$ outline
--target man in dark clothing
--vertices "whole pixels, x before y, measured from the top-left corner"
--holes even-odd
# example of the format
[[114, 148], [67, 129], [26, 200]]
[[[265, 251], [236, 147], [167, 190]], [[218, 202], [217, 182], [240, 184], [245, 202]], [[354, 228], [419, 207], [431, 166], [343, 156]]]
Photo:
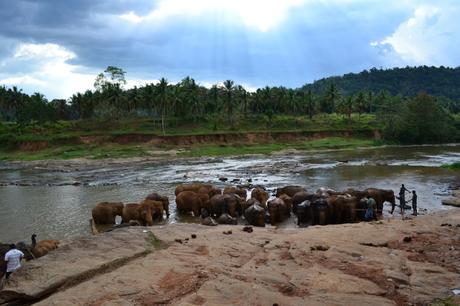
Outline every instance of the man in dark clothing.
[[412, 193], [412, 205], [413, 213], [411, 213], [415, 216], [417, 216], [417, 197], [418, 197], [415, 190], [413, 190]]
[[36, 238], [37, 236], [34, 232], [31, 237], [32, 248], [35, 248], [36, 244]]
[[400, 204], [401, 214], [404, 214], [404, 208], [406, 203], [405, 198], [405, 192], [409, 192], [409, 190], [405, 188], [404, 184], [402, 184], [399, 193], [399, 197], [396, 198], [399, 198]]

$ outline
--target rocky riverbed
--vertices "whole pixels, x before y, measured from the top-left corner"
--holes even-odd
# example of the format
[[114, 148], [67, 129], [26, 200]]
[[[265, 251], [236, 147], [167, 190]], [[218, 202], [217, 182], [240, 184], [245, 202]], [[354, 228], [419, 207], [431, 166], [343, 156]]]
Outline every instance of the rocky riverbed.
[[420, 305], [451, 296], [451, 302], [460, 303], [460, 299], [452, 291], [460, 286], [460, 210], [453, 209], [405, 220], [385, 219], [378, 222], [308, 227], [303, 229], [255, 228], [251, 231], [243, 231], [243, 226], [229, 226], [207, 227], [194, 224], [171, 224], [162, 226], [124, 228], [95, 236], [65, 239], [58, 249], [37, 260], [25, 263], [24, 267], [13, 275], [12, 279], [0, 293], [0, 304], [15, 301], [21, 303], [32, 302], [41, 305], [152, 305], [160, 304], [191, 305]]

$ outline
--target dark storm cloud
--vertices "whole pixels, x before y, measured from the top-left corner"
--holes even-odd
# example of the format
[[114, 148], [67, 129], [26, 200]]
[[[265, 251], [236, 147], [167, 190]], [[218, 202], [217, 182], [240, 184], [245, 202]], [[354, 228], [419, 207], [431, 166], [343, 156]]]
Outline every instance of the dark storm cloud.
[[[23, 0], [0, 1], [0, 69], [2, 60], [13, 56], [15, 48], [21, 44], [28, 43], [38, 44], [53, 43], [75, 53], [76, 57], [66, 62], [92, 75], [110, 65], [120, 66], [128, 72], [128, 78], [141, 79], [155, 79], [165, 75], [170, 81], [177, 81], [188, 74], [202, 82], [218, 82], [229, 78], [241, 83], [256, 86], [272, 85], [297, 86], [322, 77], [341, 74], [376, 67], [388, 67], [395, 63], [410, 64], [416, 63], [400, 56], [401, 46], [396, 46], [401, 40], [401, 35], [395, 37], [390, 44], [384, 40], [395, 33], [402, 24], [414, 16], [414, 11], [428, 1], [419, 0], [374, 2], [358, 0], [352, 1], [307, 1], [288, 11], [288, 16], [278, 24], [265, 31], [249, 26], [240, 18], [223, 18], [220, 14], [204, 13], [196, 17], [183, 12], [158, 19], [138, 23], [122, 20], [119, 15], [133, 12], [138, 16], [145, 16], [159, 6], [160, 1], [110, 0], [82, 0], [78, 1], [48, 0], [37, 1]], [[37, 67], [32, 64], [22, 67], [23, 62], [12, 62], [5, 66], [17, 70]], [[420, 28], [422, 32], [437, 26], [438, 19], [429, 19], [429, 23]], [[451, 0], [439, 1], [447, 6], [447, 10], [459, 6]], [[0, 80], [6, 78], [12, 71], [0, 71]], [[459, 31], [452, 28], [455, 40]], [[413, 50], [403, 50], [405, 57]]]

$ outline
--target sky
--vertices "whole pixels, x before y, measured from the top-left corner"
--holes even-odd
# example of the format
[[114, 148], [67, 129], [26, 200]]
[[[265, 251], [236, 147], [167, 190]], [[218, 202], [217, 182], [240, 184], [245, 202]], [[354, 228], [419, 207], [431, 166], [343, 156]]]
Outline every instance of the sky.
[[459, 67], [460, 63], [460, 0], [439, 0], [435, 1], [409, 0], [210, 0], [0, 0], [0, 84], [8, 87], [17, 86], [27, 93], [42, 92], [48, 99], [68, 98], [74, 93], [92, 89], [96, 76], [110, 65], [126, 70], [127, 87], [153, 82], [163, 77], [174, 83], [190, 75], [201, 85], [208, 86], [230, 79], [250, 90], [268, 85], [273, 86], [299, 87], [318, 79], [373, 68], [386, 68], [425, 65]]

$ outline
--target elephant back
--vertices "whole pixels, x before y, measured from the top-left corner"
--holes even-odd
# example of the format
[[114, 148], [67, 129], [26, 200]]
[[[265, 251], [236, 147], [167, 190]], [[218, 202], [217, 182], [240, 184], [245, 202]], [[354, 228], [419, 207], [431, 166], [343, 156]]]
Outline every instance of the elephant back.
[[278, 188], [276, 192], [276, 197], [280, 197], [283, 193], [284, 194], [290, 197], [293, 197], [296, 193], [300, 192], [304, 192], [308, 191], [303, 187], [299, 186], [284, 186], [286, 187]]
[[260, 187], [255, 187], [251, 192], [251, 197], [254, 198], [259, 201], [260, 204], [265, 207], [268, 199], [269, 199], [269, 194], [264, 189]]
[[207, 188], [211, 189], [213, 186], [209, 184], [195, 183], [191, 183], [193, 184], [181, 184], [176, 187], [175, 191], [175, 195], [178, 196], [181, 192], [186, 191], [190, 191], [197, 192], [202, 188]]
[[246, 200], [247, 196], [247, 190], [243, 188], [231, 186], [224, 187], [223, 194], [237, 194], [242, 200]]

